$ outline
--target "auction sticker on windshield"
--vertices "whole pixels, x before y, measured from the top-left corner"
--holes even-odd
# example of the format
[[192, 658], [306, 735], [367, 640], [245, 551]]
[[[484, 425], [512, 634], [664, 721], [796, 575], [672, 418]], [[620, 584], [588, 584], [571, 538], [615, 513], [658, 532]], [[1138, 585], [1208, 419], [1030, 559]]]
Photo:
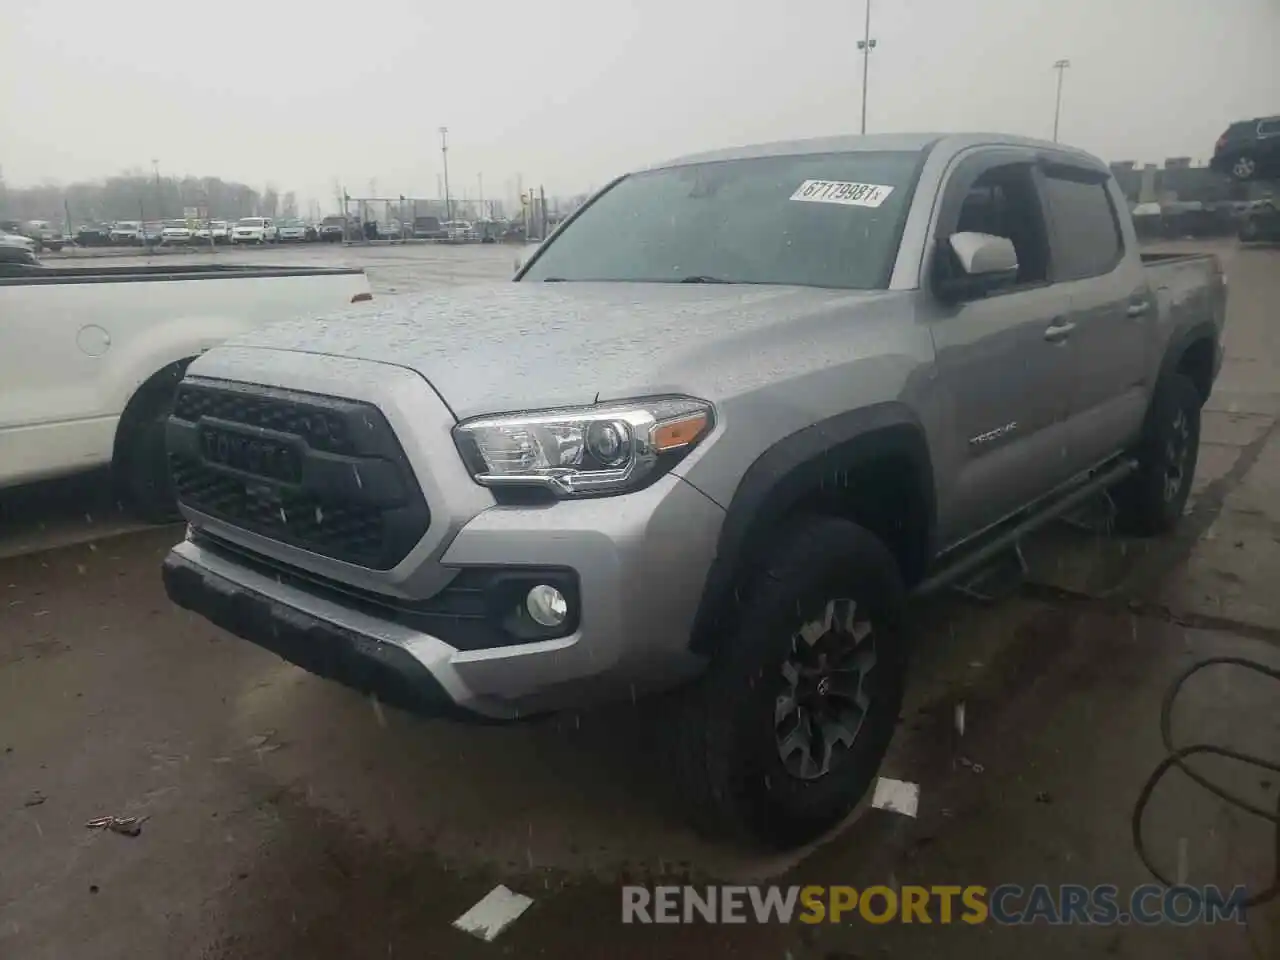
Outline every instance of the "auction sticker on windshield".
[[850, 182], [818, 180], [805, 180], [789, 199], [796, 201], [826, 203], [876, 208], [880, 206], [894, 190], [893, 186]]

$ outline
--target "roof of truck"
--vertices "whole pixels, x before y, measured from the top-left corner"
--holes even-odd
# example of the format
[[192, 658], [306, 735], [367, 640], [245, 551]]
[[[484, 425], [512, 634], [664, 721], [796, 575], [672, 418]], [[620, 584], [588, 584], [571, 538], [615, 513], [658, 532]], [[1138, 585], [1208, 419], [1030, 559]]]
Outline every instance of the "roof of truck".
[[1029, 147], [1067, 154], [1106, 169], [1100, 160], [1085, 152], [1059, 143], [1005, 134], [989, 133], [893, 133], [895, 134], [849, 135], [782, 141], [736, 147], [688, 155], [653, 165], [649, 170], [699, 163], [793, 155], [871, 151], [903, 151], [910, 152], [941, 148], [952, 154], [973, 146], [1002, 145]]

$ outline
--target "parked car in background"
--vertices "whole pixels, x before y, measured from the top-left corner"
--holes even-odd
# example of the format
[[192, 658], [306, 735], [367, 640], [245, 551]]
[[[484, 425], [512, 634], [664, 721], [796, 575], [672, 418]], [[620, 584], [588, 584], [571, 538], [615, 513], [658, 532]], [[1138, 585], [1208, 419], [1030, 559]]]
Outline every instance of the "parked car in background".
[[1133, 207], [1131, 214], [1137, 235], [1142, 239], [1153, 239], [1161, 236], [1163, 229], [1163, 218], [1160, 204], [1155, 202], [1138, 203]]
[[447, 237], [451, 241], [474, 241], [479, 239], [479, 235], [471, 221], [461, 220], [450, 220], [443, 224]]
[[346, 225], [346, 218], [342, 216], [326, 216], [322, 219], [317, 229], [319, 240], [326, 242], [338, 242], [345, 239]]
[[37, 252], [47, 249], [54, 251], [60, 251], [66, 241], [62, 233], [48, 221], [40, 220], [31, 220], [21, 224], [17, 232], [33, 241]]
[[229, 241], [231, 228], [226, 220], [212, 220], [197, 227], [194, 232], [194, 239], [207, 244], [211, 239], [216, 244], [224, 244]]
[[167, 245], [188, 245], [194, 237], [194, 232], [186, 220], [168, 220], [163, 222], [161, 234], [161, 243]]
[[76, 245], [83, 247], [93, 247], [111, 245], [111, 226], [107, 224], [84, 224], [76, 228], [73, 238]]
[[230, 242], [234, 244], [251, 243], [262, 244], [274, 242], [278, 239], [278, 231], [272, 219], [263, 217], [249, 217], [240, 219], [234, 226]]
[[1227, 174], [1240, 181], [1273, 178], [1280, 178], [1280, 116], [1270, 116], [1232, 123], [1218, 140], [1210, 166], [1216, 172]]
[[140, 221], [123, 220], [115, 222], [111, 228], [109, 235], [111, 243], [119, 245], [136, 245], [142, 243], [142, 228]]
[[148, 221], [143, 224], [141, 230], [141, 234], [143, 242], [148, 245], [157, 245], [162, 242], [163, 236], [164, 225], [163, 221]]
[[1242, 242], [1273, 242], [1280, 241], [1280, 207], [1274, 199], [1263, 199], [1251, 203], [1248, 210], [1243, 213], [1239, 223], [1238, 236]]
[[277, 239], [281, 242], [303, 242], [306, 238], [306, 225], [303, 221], [296, 219], [288, 219], [277, 222]]
[[443, 227], [439, 219], [433, 216], [420, 216], [413, 219], [412, 236], [416, 239], [447, 239], [447, 232]]
[[506, 235], [510, 225], [506, 220], [498, 219], [487, 219], [479, 221], [474, 225], [481, 243], [496, 243]]
[[24, 247], [13, 245], [6, 245], [3, 241], [3, 237], [16, 235], [0, 233], [0, 276], [19, 276], [44, 269], [32, 250]]
[[0, 228], [0, 246], [8, 248], [15, 248], [34, 253], [37, 245], [35, 241], [25, 235]]

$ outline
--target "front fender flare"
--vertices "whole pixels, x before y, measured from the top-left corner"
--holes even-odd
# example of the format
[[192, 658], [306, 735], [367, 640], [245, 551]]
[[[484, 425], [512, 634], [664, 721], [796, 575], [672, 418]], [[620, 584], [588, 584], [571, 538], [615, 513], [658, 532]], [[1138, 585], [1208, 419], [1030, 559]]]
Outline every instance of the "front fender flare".
[[935, 547], [936, 507], [932, 465], [924, 429], [910, 408], [899, 402], [887, 402], [827, 418], [788, 436], [768, 448], [752, 463], [739, 483], [728, 507], [717, 545], [716, 558], [708, 574], [691, 639], [691, 649], [702, 654], [712, 653], [723, 622], [722, 614], [745, 565], [752, 562], [766, 534], [805, 499], [833, 481], [840, 484], [849, 473], [884, 457], [901, 457], [911, 462], [911, 475], [902, 482], [918, 484], [918, 499], [924, 510], [924, 533], [915, 569], [903, 572], [910, 580], [922, 574]]

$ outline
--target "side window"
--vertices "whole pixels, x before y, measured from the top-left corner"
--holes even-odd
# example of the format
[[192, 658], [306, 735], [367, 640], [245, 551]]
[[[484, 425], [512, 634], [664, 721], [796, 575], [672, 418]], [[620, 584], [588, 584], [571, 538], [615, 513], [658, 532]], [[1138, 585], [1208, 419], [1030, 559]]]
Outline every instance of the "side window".
[[944, 235], [954, 232], [979, 232], [1009, 238], [1017, 253], [1019, 266], [1017, 286], [1042, 283], [1048, 280], [1049, 247], [1047, 233], [1030, 163], [1016, 163], [994, 167], [985, 171], [972, 183], [959, 206], [958, 216], [954, 226], [944, 225]]
[[1257, 135], [1260, 137], [1270, 137], [1280, 135], [1280, 119], [1274, 119], [1260, 122], [1257, 129]]
[[1053, 275], [1055, 280], [1072, 280], [1108, 274], [1120, 261], [1123, 254], [1123, 243], [1118, 220], [1105, 184], [1086, 176], [1078, 179], [1066, 174], [1053, 172], [1045, 174], [1044, 190], [1052, 227]]

